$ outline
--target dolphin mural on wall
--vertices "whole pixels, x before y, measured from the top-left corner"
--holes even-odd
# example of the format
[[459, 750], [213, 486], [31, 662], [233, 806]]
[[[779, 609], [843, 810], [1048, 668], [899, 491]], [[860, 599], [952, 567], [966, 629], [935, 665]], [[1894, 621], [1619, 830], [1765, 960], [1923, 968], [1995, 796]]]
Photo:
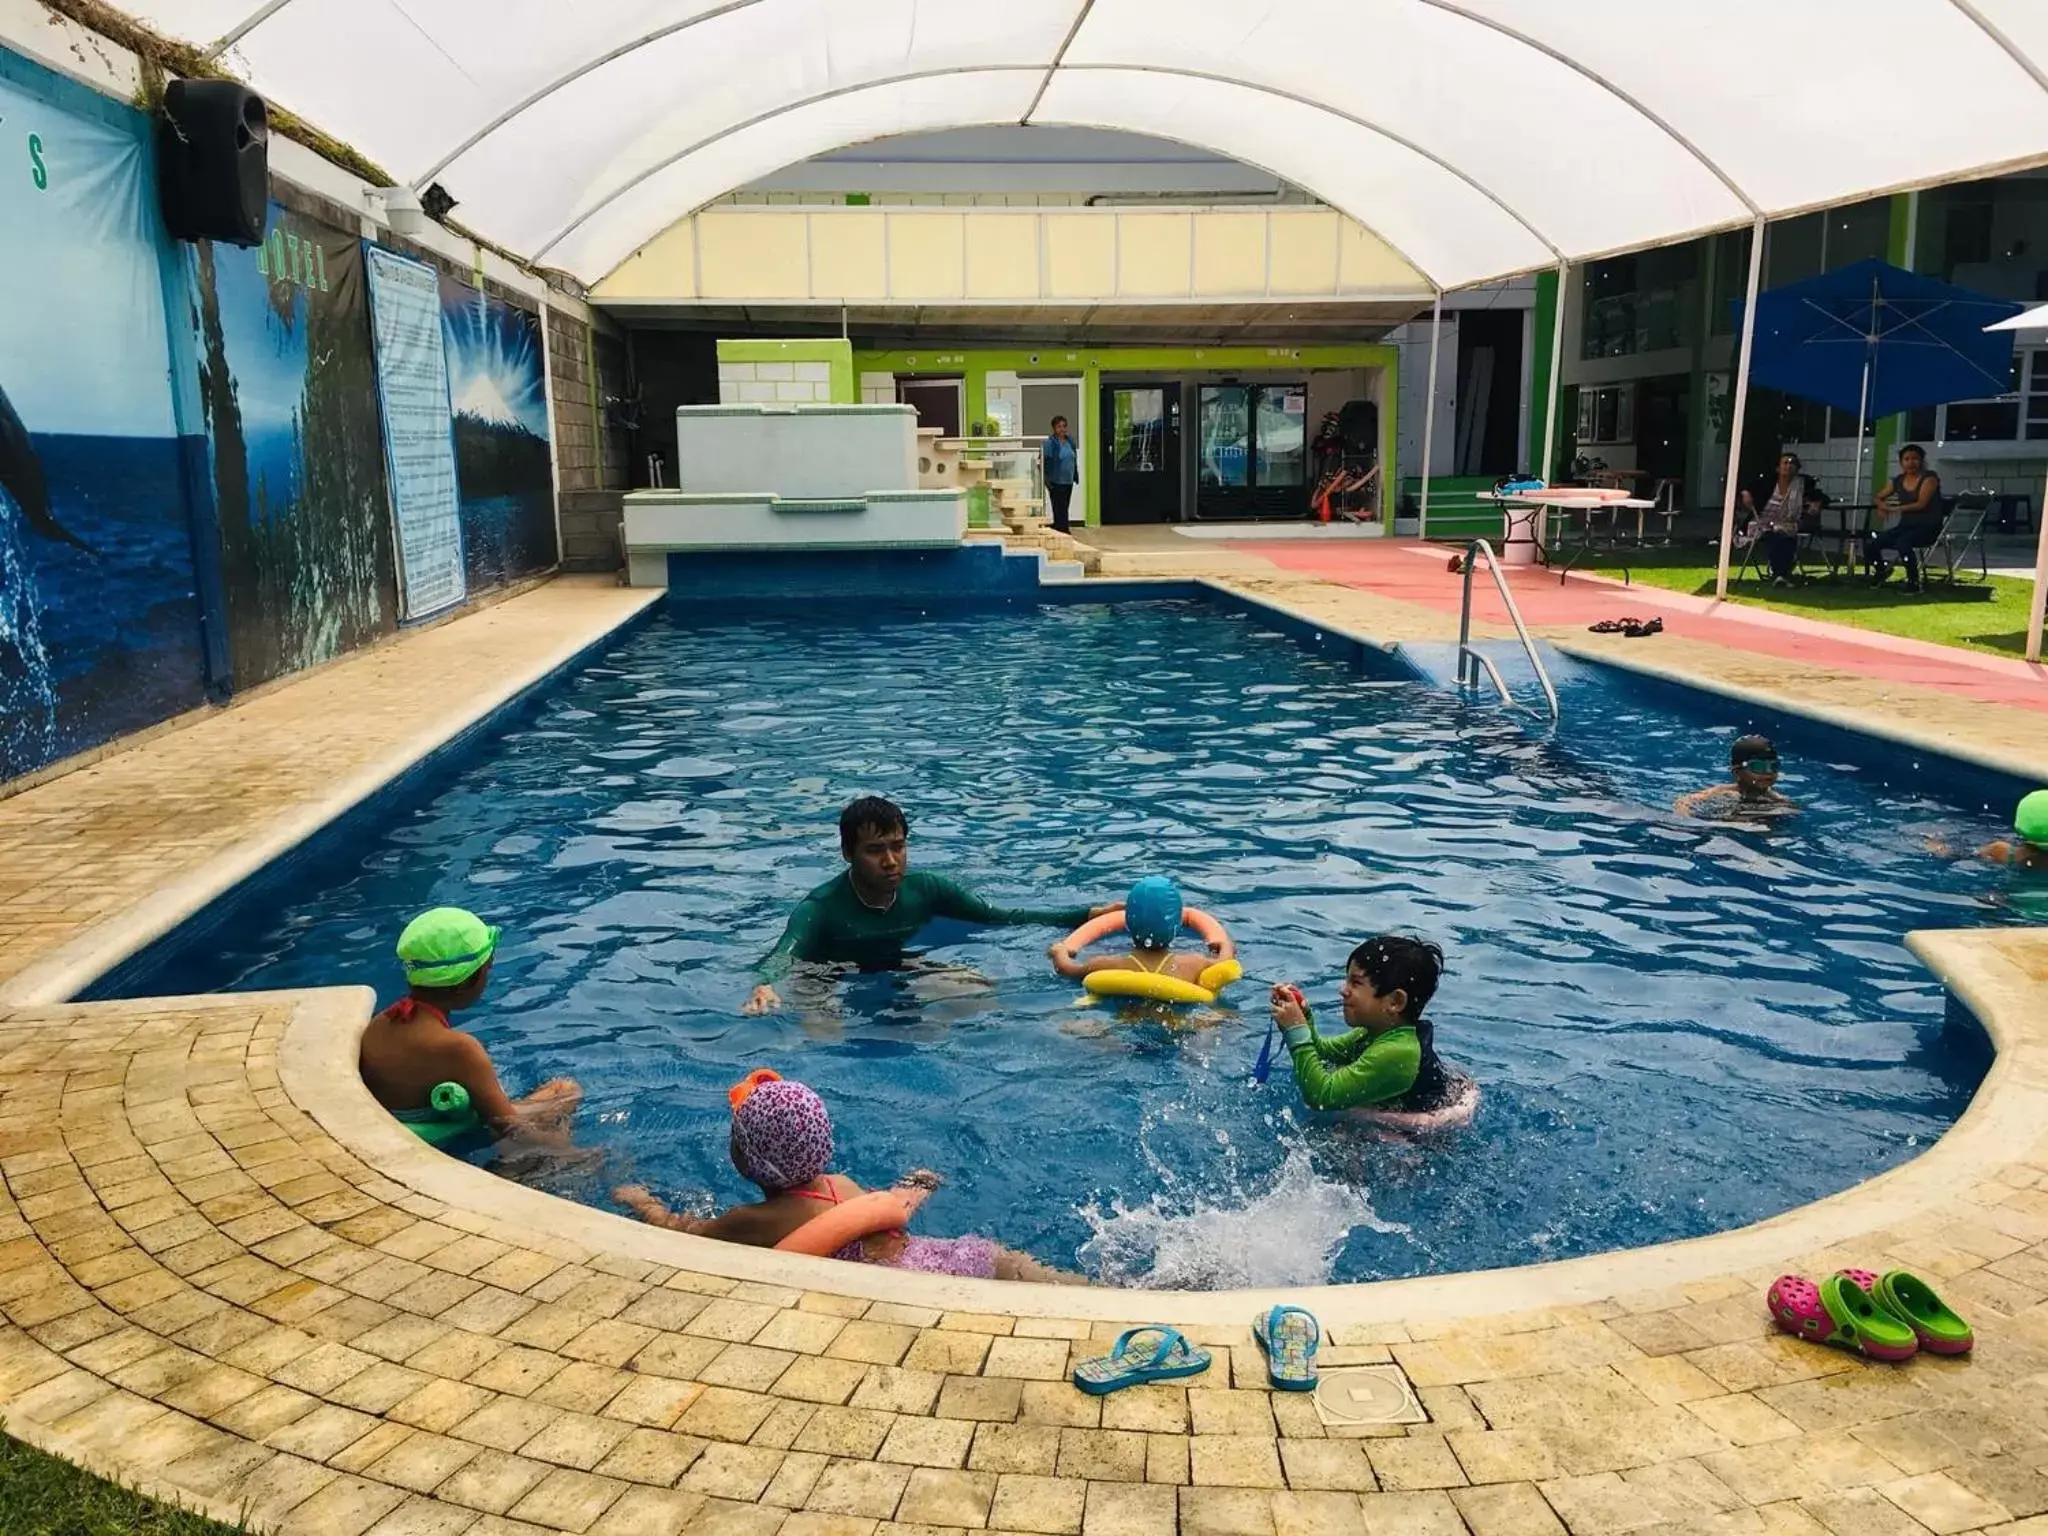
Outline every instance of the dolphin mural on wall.
[[96, 549], [60, 524], [50, 511], [43, 468], [25, 426], [6, 395], [4, 388], [0, 388], [0, 487], [21, 510], [29, 529], [42, 537], [71, 545], [89, 554], [98, 555]]

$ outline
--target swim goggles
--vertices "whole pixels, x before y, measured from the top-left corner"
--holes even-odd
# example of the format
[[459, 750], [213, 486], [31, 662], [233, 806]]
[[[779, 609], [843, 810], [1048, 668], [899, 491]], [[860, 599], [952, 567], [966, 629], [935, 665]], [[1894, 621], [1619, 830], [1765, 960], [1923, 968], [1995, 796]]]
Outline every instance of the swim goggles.
[[1755, 757], [1744, 760], [1740, 765], [1744, 770], [1754, 773], [1776, 773], [1779, 769], [1779, 758], [1773, 757]]

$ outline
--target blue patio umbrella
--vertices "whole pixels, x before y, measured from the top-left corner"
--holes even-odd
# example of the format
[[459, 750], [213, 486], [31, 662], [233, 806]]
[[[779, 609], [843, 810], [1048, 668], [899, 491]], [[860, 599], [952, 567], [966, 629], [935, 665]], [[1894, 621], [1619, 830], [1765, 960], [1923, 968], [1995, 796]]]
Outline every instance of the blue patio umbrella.
[[[1929, 405], [2008, 394], [2011, 390], [2012, 335], [1983, 328], [2015, 313], [2022, 307], [1870, 258], [1758, 294], [1751, 367], [1751, 382], [1857, 414], [1860, 421]], [[1733, 306], [1739, 332], [1743, 305], [1738, 299]], [[1859, 453], [1857, 493], [1861, 488], [1861, 458]]]

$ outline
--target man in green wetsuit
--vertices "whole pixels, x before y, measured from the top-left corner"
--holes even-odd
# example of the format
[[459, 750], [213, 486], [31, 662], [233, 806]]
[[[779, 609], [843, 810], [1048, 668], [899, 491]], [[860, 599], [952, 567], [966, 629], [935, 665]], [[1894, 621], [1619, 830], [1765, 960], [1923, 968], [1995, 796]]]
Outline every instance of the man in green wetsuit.
[[1441, 1108], [1458, 1086], [1435, 1055], [1432, 1026], [1421, 1014], [1438, 989], [1444, 958], [1437, 944], [1387, 934], [1361, 943], [1351, 955], [1340, 994], [1347, 1033], [1321, 1038], [1299, 990], [1287, 984], [1273, 988], [1271, 1017], [1282, 1032], [1302, 1099], [1311, 1109], [1328, 1110], [1367, 1107], [1417, 1112]]
[[880, 797], [862, 797], [847, 806], [840, 817], [840, 847], [848, 869], [810, 892], [792, 913], [782, 937], [757, 968], [760, 981], [741, 1011], [756, 1015], [782, 1006], [774, 985], [798, 962], [840, 962], [871, 970], [897, 968], [903, 963], [905, 945], [931, 920], [942, 917], [979, 925], [1039, 924], [1070, 929], [1111, 907], [1001, 908], [985, 902], [942, 875], [909, 871], [907, 818], [898, 806]]

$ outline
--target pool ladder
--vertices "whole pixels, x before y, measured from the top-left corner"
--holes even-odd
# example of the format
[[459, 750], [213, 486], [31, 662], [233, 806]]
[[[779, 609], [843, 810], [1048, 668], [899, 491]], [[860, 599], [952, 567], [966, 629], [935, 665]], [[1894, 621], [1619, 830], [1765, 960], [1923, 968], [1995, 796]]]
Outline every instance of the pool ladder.
[[1554, 724], [1560, 717], [1559, 701], [1549, 674], [1533, 643], [1488, 541], [1476, 538], [1468, 544], [1463, 571], [1463, 590], [1458, 652], [1458, 686], [1476, 686], [1482, 670], [1492, 680], [1504, 703], [1513, 706], [1516, 702], [1492, 660], [1470, 645], [1473, 575], [1482, 556], [1543, 691]]

